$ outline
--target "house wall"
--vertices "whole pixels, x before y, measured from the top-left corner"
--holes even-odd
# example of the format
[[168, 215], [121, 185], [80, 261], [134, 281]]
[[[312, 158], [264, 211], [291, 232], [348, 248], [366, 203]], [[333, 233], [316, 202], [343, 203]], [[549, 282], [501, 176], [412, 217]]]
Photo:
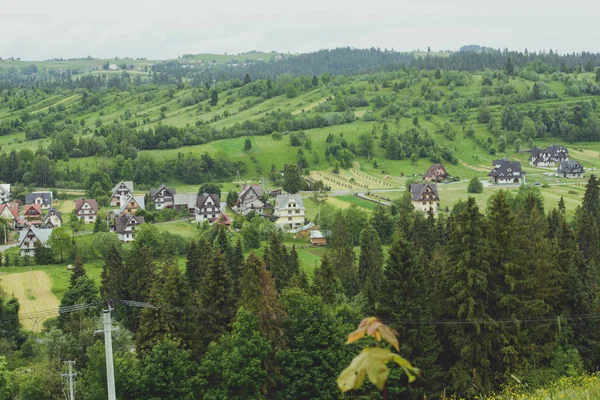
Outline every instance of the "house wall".
[[433, 200], [431, 201], [412, 201], [412, 203], [415, 208], [415, 210], [423, 212], [429, 212], [430, 208], [431, 210], [432, 208], [434, 213], [437, 213], [439, 209], [439, 205], [437, 201]]
[[57, 227], [60, 227], [62, 223], [60, 219], [55, 215], [53, 215], [49, 217], [48, 216], [47, 221], [49, 221], [53, 226]]
[[299, 214], [295, 214], [287, 215], [289, 214], [284, 214], [279, 217], [275, 223], [276, 226], [283, 229], [292, 229], [304, 226], [305, 218], [304, 213]]

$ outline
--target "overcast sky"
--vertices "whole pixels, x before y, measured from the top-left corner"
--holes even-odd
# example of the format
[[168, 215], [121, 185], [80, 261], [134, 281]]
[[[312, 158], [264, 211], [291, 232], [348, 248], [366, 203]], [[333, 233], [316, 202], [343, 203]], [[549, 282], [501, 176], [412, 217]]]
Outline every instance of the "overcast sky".
[[561, 53], [582, 50], [600, 52], [600, 32], [598, 28], [599, 2], [588, 0], [574, 2], [511, 0], [491, 2], [471, 0], [369, 0], [365, 1], [319, 0], [288, 1], [282, 0], [224, 0], [220, 1], [184, 0], [99, 0], [38, 0], [18, 1], [0, 0], [0, 57], [20, 57], [25, 60], [41, 60], [56, 57], [146, 57], [150, 59], [174, 58], [185, 53], [236, 53], [254, 50], [288, 52], [305, 52], [342, 46], [391, 48], [403, 51], [419, 49], [457, 49], [464, 44], [477, 44], [498, 48], [541, 50], [557, 49]]

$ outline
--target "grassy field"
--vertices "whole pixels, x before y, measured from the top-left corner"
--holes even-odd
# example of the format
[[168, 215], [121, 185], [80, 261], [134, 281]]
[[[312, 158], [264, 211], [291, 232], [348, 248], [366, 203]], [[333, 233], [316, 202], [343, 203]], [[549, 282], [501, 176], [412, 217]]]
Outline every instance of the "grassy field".
[[550, 384], [545, 388], [534, 390], [526, 390], [522, 388], [509, 388], [498, 394], [482, 397], [482, 400], [556, 400], [560, 399], [569, 400], [587, 400], [600, 399], [600, 376], [592, 374], [591, 375], [569, 378], [566, 377]]
[[0, 284], [6, 293], [15, 297], [19, 300], [20, 307], [19, 314], [21, 323], [26, 330], [31, 330], [37, 332], [42, 328], [41, 323], [43, 319], [53, 317], [57, 315], [57, 309], [59, 305], [59, 301], [52, 291], [52, 281], [50, 275], [44, 271], [38, 270], [34, 271], [6, 274], [1, 275]]
[[161, 232], [167, 231], [181, 236], [187, 239], [190, 238], [194, 238], [198, 237], [197, 223], [186, 221], [169, 221], [155, 224], [156, 228]]

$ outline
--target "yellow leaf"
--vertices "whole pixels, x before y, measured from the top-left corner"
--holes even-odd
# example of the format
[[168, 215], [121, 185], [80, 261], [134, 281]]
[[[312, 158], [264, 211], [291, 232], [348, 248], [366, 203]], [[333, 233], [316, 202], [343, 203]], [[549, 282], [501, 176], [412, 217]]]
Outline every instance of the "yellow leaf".
[[340, 375], [337, 380], [338, 386], [342, 392], [360, 388], [364, 382], [365, 374], [372, 383], [380, 389], [384, 387], [389, 374], [389, 370], [386, 364], [394, 359], [394, 355], [390, 350], [379, 348], [364, 348], [360, 354], [353, 359], [351, 363]]
[[420, 371], [419, 369], [412, 366], [410, 362], [399, 355], [395, 354], [393, 354], [393, 361], [397, 364], [403, 369], [407, 376], [409, 380], [409, 382], [411, 382], [415, 381], [417, 376], [420, 376]]
[[366, 332], [366, 329], [362, 328], [360, 328], [355, 331], [349, 334], [347, 340], [346, 344], [349, 344], [354, 342], [360, 339], [365, 336]]

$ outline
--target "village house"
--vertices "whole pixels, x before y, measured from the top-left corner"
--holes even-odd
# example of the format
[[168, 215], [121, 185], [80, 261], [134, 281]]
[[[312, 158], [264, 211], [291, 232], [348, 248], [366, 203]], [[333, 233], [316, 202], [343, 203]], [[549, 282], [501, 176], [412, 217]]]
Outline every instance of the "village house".
[[20, 232], [20, 237], [19, 242], [20, 244], [21, 256], [35, 256], [35, 244], [38, 240], [43, 246], [47, 247], [47, 242], [51, 235], [52, 229], [47, 229], [39, 228], [32, 226], [26, 229], [25, 229]]
[[119, 213], [128, 214], [134, 214], [139, 209], [145, 210], [145, 203], [144, 196], [135, 196], [127, 195], [123, 196], [119, 202], [121, 204], [120, 207]]
[[115, 206], [120, 207], [121, 205], [121, 198], [124, 196], [134, 196], [133, 189], [133, 181], [121, 181], [113, 188], [110, 203], [111, 206]]
[[284, 194], [276, 196], [276, 203], [273, 215], [277, 218], [275, 222], [276, 226], [282, 229], [292, 229], [301, 228], [305, 222], [306, 209], [304, 208], [302, 196], [299, 194]]
[[417, 211], [428, 212], [431, 210], [433, 213], [437, 213], [439, 209], [439, 202], [440, 200], [436, 183], [413, 183], [410, 187], [410, 192], [412, 196], [412, 204]]
[[18, 202], [13, 202], [12, 203], [0, 204], [0, 218], [4, 218], [10, 222], [10, 229], [14, 229], [19, 219], [19, 211], [20, 207]]
[[172, 207], [174, 206], [174, 197], [176, 193], [176, 189], [170, 189], [165, 186], [167, 185], [162, 185], [158, 188], [150, 188], [150, 199], [155, 205], [157, 210], [162, 210], [163, 208]]
[[314, 231], [310, 231], [310, 241], [313, 246], [323, 246], [327, 245], [327, 240], [324, 236], [322, 232], [319, 230], [312, 230]]
[[112, 231], [116, 233], [119, 240], [123, 242], [130, 242], [135, 240], [136, 227], [144, 223], [144, 216], [137, 216], [130, 214], [119, 214], [114, 217]]
[[61, 212], [54, 208], [50, 208], [46, 214], [43, 220], [41, 227], [46, 228], [56, 228], [61, 226], [63, 221]]
[[82, 198], [75, 201], [75, 213], [77, 217], [81, 220], [86, 223], [95, 223], [97, 216], [99, 207], [95, 199], [88, 199]]
[[493, 169], [488, 175], [492, 184], [525, 184], [526, 172], [521, 170], [521, 163], [517, 161], [511, 161], [506, 158], [493, 161]]
[[533, 148], [529, 160], [531, 166], [540, 167], [549, 167], [554, 166], [558, 164], [563, 161], [568, 161], [569, 157], [568, 150], [560, 145], [554, 144], [549, 146], [545, 149], [537, 148]]
[[578, 161], [574, 160], [570, 160], [566, 161], [561, 161], [557, 170], [557, 175], [560, 177], [569, 179], [578, 178], [583, 178], [585, 172], [583, 167]]
[[179, 194], [175, 193], [174, 196], [174, 208], [178, 211], [186, 210], [191, 213], [194, 213], [198, 197], [197, 193], [189, 193]]
[[435, 181], [437, 182], [446, 180], [450, 177], [443, 164], [439, 163], [437, 164], [433, 164], [426, 172], [422, 180], [429, 181]]
[[42, 223], [43, 217], [42, 209], [40, 204], [25, 204], [23, 212], [23, 218], [25, 221], [25, 225], [39, 225]]
[[194, 212], [195, 214], [195, 221], [199, 223], [203, 223], [205, 221], [213, 222], [218, 218], [221, 213], [221, 206], [219, 196], [215, 194], [209, 194], [205, 193], [202, 195], [197, 197], [196, 207]]
[[263, 194], [263, 190], [261, 185], [245, 185], [242, 189], [238, 196], [236, 203], [236, 208], [237, 212], [243, 215], [247, 215], [251, 211], [255, 211], [259, 213], [262, 213], [264, 206], [265, 206], [261, 199]]
[[11, 189], [11, 185], [9, 184], [0, 184], [0, 204], [4, 204], [9, 202], [11, 197], [10, 191]]
[[34, 192], [30, 194], [26, 194], [25, 201], [25, 205], [29, 205], [33, 204], [40, 205], [42, 210], [49, 209], [52, 205], [53, 197], [52, 192], [46, 191], [41, 192]]

